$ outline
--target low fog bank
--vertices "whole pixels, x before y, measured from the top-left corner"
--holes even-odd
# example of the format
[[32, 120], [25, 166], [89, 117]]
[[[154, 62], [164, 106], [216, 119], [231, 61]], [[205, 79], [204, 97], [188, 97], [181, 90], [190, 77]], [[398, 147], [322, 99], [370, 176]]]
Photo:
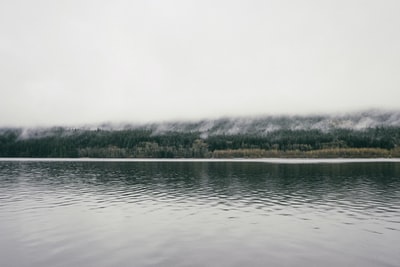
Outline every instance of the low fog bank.
[[367, 111], [327, 115], [287, 116], [289, 115], [274, 116], [240, 117], [228, 117], [216, 119], [192, 121], [180, 121], [145, 123], [140, 124], [124, 123], [114, 123], [92, 124], [72, 126], [42, 127], [4, 127], [0, 128], [0, 135], [10, 130], [18, 131], [20, 140], [26, 139], [47, 137], [55, 135], [60, 136], [66, 136], [78, 133], [82, 131], [94, 131], [98, 130], [107, 131], [136, 130], [150, 131], [154, 135], [162, 135], [169, 132], [176, 132], [180, 133], [185, 132], [199, 133], [202, 138], [218, 135], [237, 135], [242, 134], [261, 135], [280, 130], [318, 130], [324, 132], [328, 132], [335, 129], [341, 129], [362, 130], [370, 128], [385, 127], [400, 127], [400, 111], [367, 110]]
[[328, 115], [288, 116], [290, 115], [272, 116], [244, 117], [236, 118], [232, 117], [223, 118], [212, 120], [203, 120], [195, 122], [171, 122], [150, 124], [142, 126], [152, 130], [154, 134], [161, 134], [167, 132], [200, 132], [204, 138], [210, 135], [227, 135], [250, 134], [261, 135], [280, 130], [319, 130], [325, 132], [335, 129], [343, 129], [360, 130], [379, 127], [400, 127], [400, 111], [388, 111], [372, 110], [369, 111]]

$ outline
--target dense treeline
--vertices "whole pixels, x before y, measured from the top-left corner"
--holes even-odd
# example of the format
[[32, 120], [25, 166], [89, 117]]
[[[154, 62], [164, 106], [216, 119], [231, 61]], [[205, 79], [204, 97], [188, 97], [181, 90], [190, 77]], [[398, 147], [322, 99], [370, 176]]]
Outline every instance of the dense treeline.
[[262, 134], [211, 135], [206, 138], [199, 132], [165, 132], [161, 134], [155, 134], [152, 130], [144, 129], [110, 130], [90, 130], [55, 128], [40, 132], [27, 134], [21, 129], [1, 129], [0, 134], [0, 157], [109, 157], [174, 158], [247, 157], [400, 157], [400, 128], [394, 127], [383, 127], [360, 130], [338, 129], [329, 131], [313, 130], [278, 130]]

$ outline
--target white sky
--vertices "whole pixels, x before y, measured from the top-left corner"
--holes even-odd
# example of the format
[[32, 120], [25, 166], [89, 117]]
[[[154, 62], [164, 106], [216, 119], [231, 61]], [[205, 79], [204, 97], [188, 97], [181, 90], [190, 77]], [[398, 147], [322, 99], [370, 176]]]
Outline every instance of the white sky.
[[295, 114], [350, 111], [368, 108], [400, 109], [400, 0], [331, 0], [291, 0], [261, 1], [205, 0], [192, 1], [110, 0], [77, 1], [67, 0], [1, 0], [0, 5], [0, 126], [80, 124], [112, 121], [138, 122], [183, 119], [212, 118], [229, 115]]

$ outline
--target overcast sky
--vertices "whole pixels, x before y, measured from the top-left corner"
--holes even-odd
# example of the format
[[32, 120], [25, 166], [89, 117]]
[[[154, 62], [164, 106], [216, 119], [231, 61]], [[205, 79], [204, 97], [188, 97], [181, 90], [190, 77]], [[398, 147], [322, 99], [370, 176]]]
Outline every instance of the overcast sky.
[[400, 109], [400, 1], [396, 0], [331, 0], [308, 0], [244, 1], [222, 0], [175, 1], [127, 0], [60, 1], [48, 0], [1, 0], [0, 5], [0, 126], [81, 124], [110, 121], [117, 122], [137, 122], [184, 119], [213, 118], [223, 116], [278, 114], [301, 114], [319, 112], [338, 112], [374, 108]]

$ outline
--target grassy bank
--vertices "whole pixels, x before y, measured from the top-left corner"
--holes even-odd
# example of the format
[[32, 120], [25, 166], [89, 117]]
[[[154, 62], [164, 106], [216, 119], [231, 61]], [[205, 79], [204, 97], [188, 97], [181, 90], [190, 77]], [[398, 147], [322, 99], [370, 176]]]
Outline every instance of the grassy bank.
[[247, 149], [225, 150], [217, 150], [212, 153], [212, 158], [383, 158], [400, 157], [400, 148], [390, 150], [386, 149], [374, 148], [333, 148], [331, 149], [323, 149], [307, 151], [293, 150], [282, 151], [278, 150]]

